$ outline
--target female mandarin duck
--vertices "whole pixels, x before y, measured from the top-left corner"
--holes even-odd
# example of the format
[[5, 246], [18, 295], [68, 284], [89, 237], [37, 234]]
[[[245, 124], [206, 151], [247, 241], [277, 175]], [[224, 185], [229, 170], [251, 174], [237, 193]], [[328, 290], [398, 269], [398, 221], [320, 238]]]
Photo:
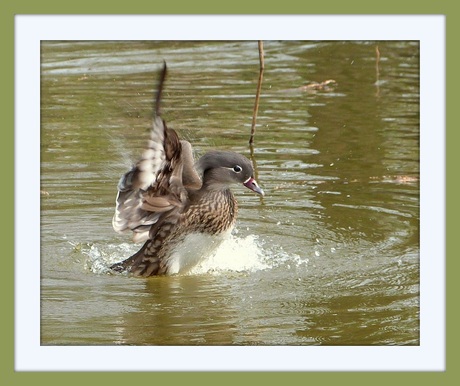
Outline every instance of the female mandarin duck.
[[260, 195], [265, 195], [255, 180], [252, 164], [247, 158], [237, 153], [217, 150], [208, 152], [194, 164], [191, 143], [180, 139], [173, 129], [167, 128], [165, 121], [160, 117], [159, 106], [163, 85], [166, 75], [166, 64], [164, 64], [156, 100], [156, 111], [148, 145], [141, 158], [134, 167], [120, 178], [115, 213], [112, 223], [115, 232], [133, 231], [133, 242], [145, 242], [137, 253], [123, 261], [110, 267], [116, 271], [127, 271], [135, 276], [169, 275], [185, 272], [218, 247], [235, 225], [238, 207], [237, 201], [230, 189], [231, 184], [240, 183]]

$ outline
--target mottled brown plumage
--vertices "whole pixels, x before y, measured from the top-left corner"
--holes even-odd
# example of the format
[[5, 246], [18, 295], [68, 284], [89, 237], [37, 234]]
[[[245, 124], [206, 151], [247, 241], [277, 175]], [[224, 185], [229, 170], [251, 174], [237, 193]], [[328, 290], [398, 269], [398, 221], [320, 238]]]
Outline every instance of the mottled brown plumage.
[[181, 141], [174, 130], [170, 129], [159, 115], [159, 104], [166, 71], [165, 65], [160, 82], [155, 116], [148, 146], [135, 166], [120, 179], [115, 213], [112, 224], [116, 232], [132, 231], [134, 242], [146, 242], [137, 253], [112, 267], [116, 271], [126, 270], [136, 276], [146, 276], [180, 273], [193, 266], [208, 252], [216, 247], [231, 230], [235, 224], [238, 208], [237, 202], [229, 187], [232, 183], [241, 183], [258, 194], [264, 194], [253, 177], [253, 169], [249, 160], [240, 154], [226, 151], [210, 151], [194, 163], [191, 144], [186, 141]]

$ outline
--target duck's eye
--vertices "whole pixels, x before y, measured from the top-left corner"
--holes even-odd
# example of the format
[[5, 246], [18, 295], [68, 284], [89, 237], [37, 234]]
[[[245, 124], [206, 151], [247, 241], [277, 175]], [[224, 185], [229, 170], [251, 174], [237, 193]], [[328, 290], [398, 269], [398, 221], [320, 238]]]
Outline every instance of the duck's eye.
[[242, 171], [242, 167], [238, 165], [236, 165], [233, 167], [233, 171], [237, 173], [241, 172]]

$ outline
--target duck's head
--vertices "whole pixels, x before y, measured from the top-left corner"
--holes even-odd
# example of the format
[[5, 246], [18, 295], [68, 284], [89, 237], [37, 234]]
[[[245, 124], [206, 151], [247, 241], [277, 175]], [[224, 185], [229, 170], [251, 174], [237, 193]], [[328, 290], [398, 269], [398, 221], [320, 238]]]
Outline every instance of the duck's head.
[[220, 189], [225, 189], [231, 184], [236, 183], [240, 183], [254, 192], [263, 196], [264, 192], [260, 187], [254, 177], [254, 171], [251, 162], [245, 157], [238, 153], [227, 151], [211, 151], [202, 156], [198, 161], [196, 165], [196, 169], [202, 176], [204, 187]]

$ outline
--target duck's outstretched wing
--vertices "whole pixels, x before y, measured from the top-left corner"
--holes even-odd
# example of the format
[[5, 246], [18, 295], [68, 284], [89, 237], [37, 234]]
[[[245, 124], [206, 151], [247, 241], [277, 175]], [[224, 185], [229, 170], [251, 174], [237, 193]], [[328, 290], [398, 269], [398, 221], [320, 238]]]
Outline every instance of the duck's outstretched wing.
[[182, 146], [175, 131], [167, 128], [166, 124], [160, 116], [160, 105], [163, 87], [166, 76], [167, 67], [165, 62], [161, 73], [155, 103], [154, 117], [147, 148], [144, 151], [141, 158], [131, 170], [122, 176], [119, 182], [115, 213], [112, 222], [114, 230], [120, 233], [130, 230], [134, 232], [133, 241], [138, 242], [147, 240], [152, 226], [158, 223], [165, 214], [183, 203], [186, 197], [186, 191], [183, 185], [182, 178], [183, 163], [182, 158]]
[[187, 194], [182, 181], [183, 164], [182, 159], [182, 144], [174, 130], [168, 129], [162, 118], [158, 116], [153, 119], [153, 125], [147, 147], [141, 158], [131, 170], [122, 176], [119, 182], [115, 213], [112, 222], [114, 230], [120, 233], [129, 230], [134, 232], [133, 240], [137, 243], [149, 239], [149, 230], [163, 215], [175, 208], [180, 207], [187, 198]]

